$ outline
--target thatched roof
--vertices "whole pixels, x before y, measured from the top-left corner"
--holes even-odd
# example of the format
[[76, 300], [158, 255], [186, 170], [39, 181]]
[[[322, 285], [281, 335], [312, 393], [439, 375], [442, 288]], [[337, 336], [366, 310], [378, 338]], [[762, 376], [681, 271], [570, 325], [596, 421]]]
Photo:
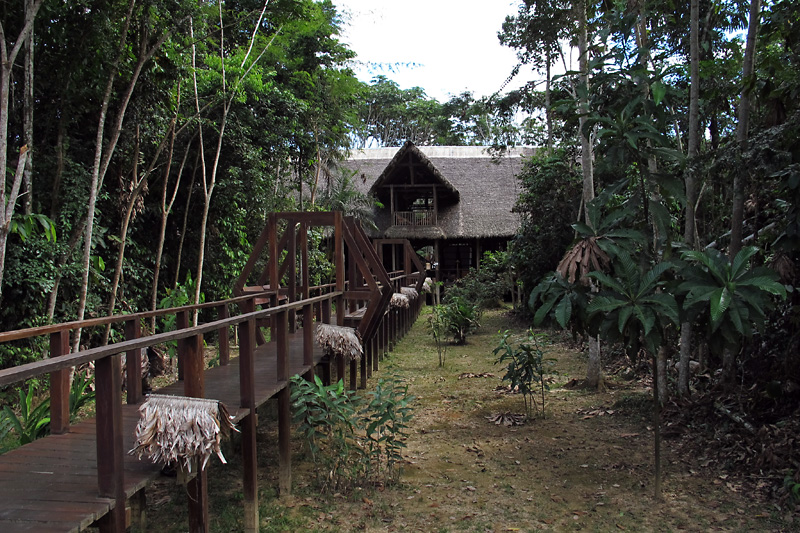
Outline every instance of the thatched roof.
[[[519, 227], [519, 216], [511, 212], [520, 191], [516, 175], [521, 171], [524, 157], [533, 155], [533, 148], [513, 149], [500, 158], [493, 158], [485, 147], [418, 147], [408, 141], [402, 148], [358, 149], [344, 165], [355, 172], [355, 180], [362, 192], [376, 194], [386, 207], [375, 211], [375, 220], [380, 236], [391, 238], [415, 238], [434, 239], [508, 237], [514, 235]], [[440, 199], [437, 226], [391, 226], [389, 203], [381, 192], [391, 184], [408, 183], [411, 165], [415, 173], [415, 183], [436, 184]]]
[[456, 201], [459, 196], [458, 190], [454, 187], [432, 162], [417, 146], [410, 142], [406, 142], [396, 153], [380, 175], [370, 188], [370, 194], [377, 194], [381, 187], [386, 185], [393, 181], [398, 181], [403, 182], [407, 181], [407, 170], [400, 167], [407, 166], [403, 164], [408, 162], [422, 168], [424, 174], [429, 174], [428, 181], [441, 185], [444, 190], [452, 195]]

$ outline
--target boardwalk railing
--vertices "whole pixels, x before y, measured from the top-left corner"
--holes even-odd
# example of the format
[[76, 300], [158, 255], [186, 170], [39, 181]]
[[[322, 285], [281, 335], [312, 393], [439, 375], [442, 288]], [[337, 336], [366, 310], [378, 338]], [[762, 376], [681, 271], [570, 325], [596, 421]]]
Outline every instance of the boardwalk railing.
[[[313, 219], [303, 214], [272, 216], [265, 238], [253, 255], [269, 245], [270, 257], [279, 258], [277, 232], [279, 219], [285, 221], [288, 266], [269, 261], [267, 276], [258, 280], [261, 289], [244, 289], [247, 276], [240, 278], [239, 295], [228, 300], [141, 313], [114, 316], [0, 333], [0, 343], [45, 336], [49, 338], [49, 358], [0, 371], [0, 386], [12, 385], [31, 378], [50, 375], [51, 436], [0, 456], [0, 487], [26, 486], [26, 491], [0, 499], [0, 531], [79, 531], [94, 525], [104, 532], [121, 532], [127, 530], [126, 508], [130, 503], [132, 521], [144, 521], [144, 489], [159, 473], [159, 468], [126, 455], [132, 447], [138, 405], [143, 400], [141, 362], [144, 348], [177, 342], [178, 382], [159, 390], [167, 394], [213, 398], [226, 404], [242, 432], [245, 531], [259, 530], [255, 409], [273, 396], [278, 398], [279, 452], [279, 489], [282, 495], [291, 491], [290, 436], [289, 376], [297, 373], [309, 376], [320, 366], [323, 380], [330, 383], [331, 369], [325, 355], [313, 342], [313, 322], [345, 324], [347, 315], [361, 315], [350, 319], [364, 339], [365, 356], [361, 360], [361, 387], [366, 386], [366, 379], [392, 344], [404, 333], [418, 313], [421, 296], [410, 310], [386, 310], [391, 294], [407, 284], [421, 288], [425, 271], [412, 272], [411, 266], [390, 275], [383, 268], [374, 249], [355, 222], [337, 214]], [[313, 223], [330, 221], [334, 227], [336, 283], [315, 287], [309, 286], [307, 240], [302, 231]], [[89, 363], [95, 364], [96, 419], [69, 426], [69, 374], [73, 368]], [[69, 336], [75, 329], [112, 325], [125, 328], [125, 341], [69, 353]], [[208, 531], [208, 501], [206, 473], [202, 471], [188, 482], [189, 528], [193, 533]], [[220, 366], [206, 370], [203, 349], [204, 335], [217, 335]], [[142, 322], [166, 316], [174, 316], [177, 330], [143, 335]], [[194, 326], [190, 325], [194, 313], [215, 309], [216, 320]], [[230, 327], [238, 328], [239, 358], [230, 361]], [[121, 355], [126, 354], [127, 405], [123, 405]], [[337, 378], [345, 378], [345, 362], [341, 357], [335, 358]], [[357, 362], [350, 363], [350, 388], [356, 388]], [[263, 324], [270, 327], [270, 343], [259, 340]], [[286, 288], [277, 281], [269, 290], [262, 290], [272, 280], [290, 280]], [[87, 474], [96, 476], [96, 486], [87, 481]], [[345, 279], [345, 251], [350, 275]], [[299, 257], [300, 269], [289, 257]]]

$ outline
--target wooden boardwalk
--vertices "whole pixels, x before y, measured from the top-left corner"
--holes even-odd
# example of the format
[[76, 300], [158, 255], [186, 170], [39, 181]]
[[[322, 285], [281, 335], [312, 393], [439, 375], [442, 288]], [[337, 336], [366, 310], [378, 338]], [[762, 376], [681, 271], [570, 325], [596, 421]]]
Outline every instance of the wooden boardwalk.
[[[50, 377], [50, 435], [0, 456], [0, 533], [23, 531], [68, 532], [98, 527], [101, 533], [123, 533], [131, 523], [141, 523], [145, 516], [144, 490], [160, 473], [160, 467], [126, 454], [133, 448], [139, 406], [143, 400], [140, 363], [143, 349], [176, 341], [180, 381], [160, 389], [158, 393], [221, 400], [241, 429], [242, 482], [244, 531], [255, 533], [259, 530], [256, 423], [255, 409], [274, 396], [278, 404], [278, 492], [291, 494], [291, 414], [288, 381], [295, 374], [304, 375], [322, 362], [322, 382], [330, 381], [331, 368], [320, 347], [314, 344], [311, 327], [317, 322], [353, 326], [360, 334], [364, 350], [360, 363], [334, 356], [337, 378], [349, 380], [349, 388], [364, 387], [382, 354], [407, 331], [420, 309], [421, 298], [403, 309], [389, 307], [393, 295], [409, 283], [419, 292], [424, 282], [424, 269], [407, 240], [389, 241], [390, 246], [401, 246], [406, 266], [390, 277], [372, 243], [355, 220], [340, 213], [272, 213], [235, 287], [233, 299], [133, 314], [111, 316], [0, 333], [0, 343], [49, 336], [49, 357], [0, 371], [0, 386], [13, 386], [28, 379]], [[94, 366], [96, 417], [72, 426], [69, 419], [69, 370], [93, 362]], [[332, 227], [335, 283], [311, 287], [309, 274], [308, 231], [312, 226]], [[209, 527], [207, 473], [202, 470], [186, 482], [189, 532], [207, 533]], [[70, 352], [70, 336], [82, 329], [113, 326], [124, 331], [125, 341]], [[203, 342], [210, 335], [219, 339], [220, 367], [205, 369]], [[153, 318], [172, 316], [177, 329], [143, 336], [142, 325]], [[229, 361], [229, 328], [238, 329], [239, 357]], [[121, 354], [125, 354], [129, 405], [122, 405]], [[192, 326], [189, 318], [198, 312], [216, 313], [216, 320]], [[267, 323], [273, 342], [257, 344]], [[292, 331], [299, 318], [309, 328]], [[267, 265], [261, 275], [253, 269], [259, 264]]]
[[[69, 433], [49, 436], [0, 456], [0, 533], [29, 532], [70, 532], [84, 530], [115, 507], [115, 499], [98, 497], [96, 434], [95, 419], [89, 419], [71, 427]], [[205, 397], [222, 401], [237, 422], [250, 413], [248, 409], [240, 407], [240, 381], [238, 359], [233, 359], [229, 365], [211, 368], [205, 371]], [[260, 406], [287, 386], [287, 382], [277, 380], [275, 343], [267, 343], [255, 349], [255, 383], [256, 405]], [[160, 467], [126, 454], [124, 461], [124, 490], [128, 500], [160, 475]], [[289, 353], [289, 375], [304, 374], [310, 367], [303, 364], [303, 345], [302, 330], [288, 335]], [[124, 450], [131, 450], [134, 445], [134, 430], [139, 417], [138, 404], [122, 406]], [[177, 382], [157, 391], [161, 394], [183, 395], [183, 382]], [[319, 364], [324, 355], [320, 347], [314, 347], [314, 362]]]

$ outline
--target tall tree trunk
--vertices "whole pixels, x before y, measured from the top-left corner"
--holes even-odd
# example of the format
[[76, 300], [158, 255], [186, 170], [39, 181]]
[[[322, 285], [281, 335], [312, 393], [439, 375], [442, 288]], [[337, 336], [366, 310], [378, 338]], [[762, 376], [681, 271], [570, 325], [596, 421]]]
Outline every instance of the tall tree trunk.
[[51, 190], [50, 218], [55, 220], [58, 213], [60, 198], [61, 183], [63, 176], [66, 149], [65, 145], [67, 113], [62, 113], [58, 120], [56, 144], [55, 149], [57, 161], [56, 162], [56, 169]]
[[63, 268], [76, 249], [85, 230], [86, 218], [83, 216], [75, 227], [68, 243], [67, 248], [58, 258], [56, 262], [56, 272], [52, 288], [48, 296], [47, 313], [48, 322], [53, 322], [59, 287], [62, 279]]
[[[82, 261], [82, 277], [79, 297], [77, 321], [81, 321], [84, 317], [88, 292], [89, 270], [91, 258], [95, 212], [97, 199], [107, 170], [121, 134], [127, 108], [144, 66], [172, 33], [170, 30], [161, 35], [149, 49], [146, 40], [142, 40], [137, 61], [125, 92], [122, 96], [119, 109], [109, 137], [108, 144], [104, 144], [106, 119], [116, 77], [123, 57], [128, 53], [125, 44], [136, 0], [130, 0], [128, 12], [117, 52], [117, 57], [112, 65], [101, 107], [95, 143], [95, 157], [93, 162], [91, 184], [89, 194], [87, 222]], [[81, 329], [77, 328], [72, 350], [77, 351], [80, 345]]]
[[175, 275], [172, 287], [176, 289], [180, 281], [180, 271], [182, 259], [182, 253], [185, 241], [185, 238], [188, 226], [188, 218], [192, 195], [198, 171], [198, 164], [200, 157], [200, 152], [198, 148], [195, 159], [191, 181], [188, 188], [187, 198], [184, 210], [184, 214], [180, 234], [179, 243], [176, 260]]
[[18, 195], [22, 180], [22, 176], [28, 155], [27, 147], [23, 146], [20, 150], [17, 164], [17, 168], [14, 179], [8, 202], [5, 206], [0, 205], [0, 212], [3, 221], [0, 227], [0, 249], [2, 252], [0, 255], [0, 301], [2, 301], [2, 287], [4, 270], [5, 252], [16, 200]]
[[[751, 97], [750, 80], [754, 72], [755, 51], [761, 10], [761, 0], [751, 0], [747, 38], [742, 70], [742, 89], [738, 111], [737, 138], [738, 149], [741, 155], [747, 148], [748, 142]], [[740, 165], [740, 171], [734, 174], [733, 189], [733, 199], [731, 229], [731, 241], [729, 249], [729, 256], [732, 261], [742, 248], [744, 206], [744, 191], [747, 178], [747, 169]]]
[[[581, 0], [576, 6], [577, 11], [580, 84], [582, 88], [578, 90], [579, 108], [580, 115], [579, 120], [581, 152], [581, 163], [583, 179], [583, 190], [582, 197], [586, 224], [591, 227], [591, 222], [587, 205], [595, 198], [593, 176], [593, 150], [589, 133], [587, 129], [587, 117], [589, 110], [588, 99], [589, 83], [588, 60], [588, 26], [585, 0]], [[586, 383], [587, 387], [596, 388], [602, 387], [602, 368], [599, 338], [590, 337]]]
[[[13, 47], [9, 51], [4, 27], [0, 23], [0, 172], [3, 176], [0, 180], [0, 302], [2, 302], [2, 287], [6, 250], [11, 223], [22, 182], [25, 162], [27, 158], [27, 147], [22, 147], [19, 154], [18, 169], [14, 177], [9, 191], [6, 180], [6, 171], [8, 164], [9, 137], [8, 133], [9, 113], [10, 83], [13, 65], [23, 45], [32, 31], [34, 19], [44, 0], [35, 0], [25, 11], [25, 18], [23, 26], [13, 43]], [[22, 162], [22, 168], [19, 167], [19, 162]]]
[[[126, 247], [129, 227], [133, 216], [136, 203], [140, 196], [147, 186], [148, 180], [159, 159], [168, 139], [167, 134], [171, 139], [175, 126], [174, 119], [170, 125], [168, 130], [156, 150], [148, 166], [139, 178], [138, 164], [140, 152], [140, 127], [136, 126], [136, 139], [132, 175], [133, 186], [126, 204], [121, 224], [118, 247], [118, 252], [109, 299], [108, 312], [109, 316], [113, 315], [118, 291], [123, 272], [124, 255]], [[111, 328], [111, 323], [106, 328], [103, 340], [103, 345], [107, 344]]]
[[[78, 303], [77, 320], [83, 320], [85, 313], [88, 292], [89, 270], [91, 259], [94, 219], [99, 186], [101, 181], [100, 173], [104, 146], [103, 142], [107, 116], [115, 79], [127, 40], [128, 29], [133, 11], [135, 0], [130, 0], [129, 6], [115, 60], [111, 66], [102, 102], [100, 107], [100, 111], [95, 139], [95, 151], [90, 183], [82, 261], [82, 277]], [[77, 329], [73, 341], [73, 351], [78, 352], [80, 345], [81, 329]]]
[[553, 127], [552, 120], [551, 97], [551, 67], [552, 57], [549, 47], [546, 53], [546, 69], [545, 92], [545, 111], [546, 115], [547, 149], [548, 154], [552, 153], [553, 143]]
[[[748, 145], [749, 123], [751, 102], [749, 81], [754, 72], [755, 52], [761, 7], [761, 0], [751, 0], [747, 38], [742, 73], [742, 81], [743, 85], [738, 112], [737, 137], [738, 150], [741, 157]], [[729, 257], [731, 262], [742, 248], [744, 209], [744, 193], [748, 170], [743, 165], [739, 165], [739, 171], [734, 173], [733, 190], [733, 200], [731, 224], [731, 241], [729, 249]], [[735, 353], [729, 349], [725, 349], [723, 355], [723, 367], [722, 380], [728, 386], [733, 386], [736, 376]]]
[[[250, 39], [249, 47], [239, 67], [244, 72], [229, 89], [227, 82], [225, 64], [225, 55], [224, 28], [222, 12], [222, 0], [218, 0], [220, 31], [220, 60], [222, 79], [223, 107], [219, 125], [218, 139], [212, 167], [209, 175], [206, 165], [204, 149], [203, 130], [199, 126], [199, 135], [201, 166], [204, 190], [204, 207], [201, 222], [198, 247], [199, 251], [194, 300], [194, 304], [199, 304], [202, 289], [203, 269], [205, 257], [206, 228], [210, 204], [216, 183], [227, 120], [237, 91], [237, 86], [241, 83], [271, 45], [280, 30], [276, 31], [271, 40], [252, 63], [247, 66], [259, 29], [270, 0], [265, 0], [263, 7]], [[199, 97], [196, 78], [196, 49], [193, 43], [192, 50], [193, 79], [196, 107], [196, 112], [200, 115]], [[198, 311], [195, 310], [193, 322], [196, 326], [198, 320]], [[190, 30], [193, 36], [193, 28], [190, 24]]]
[[[167, 198], [167, 191], [169, 187], [169, 179], [171, 172], [172, 159], [174, 153], [175, 131], [173, 130], [170, 142], [170, 147], [167, 158], [167, 164], [164, 174], [164, 182], [162, 190], [161, 205], [161, 217], [158, 242], [156, 250], [156, 256], [154, 266], [154, 272], [151, 293], [151, 310], [155, 311], [157, 307], [158, 286], [162, 261], [163, 251], [165, 240], [168, 217], [176, 199], [185, 165], [188, 157], [193, 139], [189, 141], [183, 156], [177, 175], [174, 189], [168, 203]], [[151, 332], [155, 333], [155, 324], [156, 318], [154, 315], [150, 320], [150, 326]]]
[[[24, 126], [23, 143], [28, 146], [29, 150], [34, 150], [33, 133], [33, 123], [34, 101], [33, 91], [34, 81], [34, 35], [33, 25], [25, 43], [24, 101]], [[33, 186], [32, 181], [33, 155], [31, 152], [27, 159], [23, 174], [23, 213], [30, 216], [33, 212]], [[34, 6], [33, 0], [26, 0], [26, 12], [31, 11]]]
[[[689, 106], [688, 163], [685, 172], [685, 191], [686, 201], [684, 231], [684, 241], [689, 248], [696, 249], [695, 234], [695, 205], [697, 198], [695, 172], [694, 165], [699, 152], [700, 129], [699, 124], [699, 105], [700, 85], [699, 67], [700, 57], [699, 34], [699, 0], [691, 0], [690, 5], [690, 83]], [[690, 395], [689, 382], [689, 365], [691, 356], [692, 340], [692, 324], [688, 321], [681, 324], [679, 371], [677, 388], [679, 396], [686, 397]]]

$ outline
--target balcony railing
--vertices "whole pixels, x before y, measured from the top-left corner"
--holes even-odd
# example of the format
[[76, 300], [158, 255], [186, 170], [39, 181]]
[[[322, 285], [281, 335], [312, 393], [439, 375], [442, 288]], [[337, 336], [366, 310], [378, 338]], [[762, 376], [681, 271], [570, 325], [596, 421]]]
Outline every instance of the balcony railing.
[[393, 214], [394, 225], [403, 226], [435, 226], [437, 223], [436, 211], [432, 209], [427, 209], [425, 210], [403, 211], [395, 211]]

